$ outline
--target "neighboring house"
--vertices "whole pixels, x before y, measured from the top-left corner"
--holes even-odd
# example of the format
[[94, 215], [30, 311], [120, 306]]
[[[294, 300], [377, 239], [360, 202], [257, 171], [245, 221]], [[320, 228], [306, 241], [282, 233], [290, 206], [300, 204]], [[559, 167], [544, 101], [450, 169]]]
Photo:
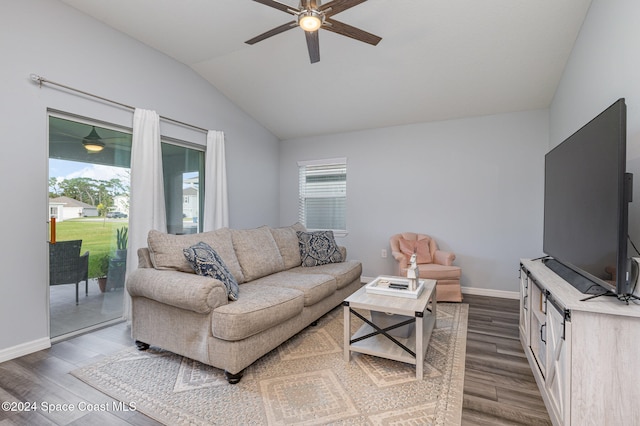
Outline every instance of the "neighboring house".
[[183, 213], [184, 217], [189, 218], [194, 218], [194, 223], [196, 222], [198, 214], [197, 213], [199, 210], [199, 203], [198, 188], [191, 186], [183, 189]]
[[98, 217], [98, 211], [97, 207], [88, 204], [68, 197], [62, 196], [64, 197], [50, 198], [49, 201], [49, 217], [55, 217], [58, 222], [70, 219], [82, 217]]

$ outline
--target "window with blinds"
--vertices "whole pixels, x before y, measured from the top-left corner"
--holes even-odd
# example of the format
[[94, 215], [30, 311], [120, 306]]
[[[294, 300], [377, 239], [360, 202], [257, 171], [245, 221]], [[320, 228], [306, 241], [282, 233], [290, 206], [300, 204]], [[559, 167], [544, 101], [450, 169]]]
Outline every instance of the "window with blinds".
[[299, 196], [298, 211], [299, 221], [311, 230], [323, 230], [346, 231], [346, 183], [347, 179], [346, 158], [298, 162], [299, 172]]

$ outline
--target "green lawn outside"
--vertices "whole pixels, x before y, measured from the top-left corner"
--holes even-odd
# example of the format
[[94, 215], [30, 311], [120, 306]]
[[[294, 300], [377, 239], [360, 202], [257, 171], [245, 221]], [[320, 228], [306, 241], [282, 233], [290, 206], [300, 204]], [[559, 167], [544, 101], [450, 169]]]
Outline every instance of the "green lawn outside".
[[79, 218], [56, 223], [56, 241], [74, 240], [78, 239], [82, 240], [82, 244], [81, 255], [89, 250], [89, 277], [96, 277], [100, 275], [97, 271], [99, 258], [103, 255], [115, 256], [115, 252], [117, 248], [116, 234], [116, 230], [123, 227], [128, 227], [128, 221], [125, 219]]

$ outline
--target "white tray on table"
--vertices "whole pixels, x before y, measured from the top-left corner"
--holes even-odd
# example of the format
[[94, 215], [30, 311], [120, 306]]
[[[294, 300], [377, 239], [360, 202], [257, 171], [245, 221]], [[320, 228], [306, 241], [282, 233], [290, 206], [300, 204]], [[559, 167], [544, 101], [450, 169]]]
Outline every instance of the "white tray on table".
[[404, 289], [397, 289], [388, 287], [388, 284], [392, 283], [409, 285], [410, 280], [408, 278], [391, 276], [379, 276], [371, 282], [366, 285], [366, 292], [370, 294], [389, 295], [387, 296], [401, 297], [413, 299], [417, 299], [424, 289], [425, 281], [423, 280], [419, 280], [416, 290]]

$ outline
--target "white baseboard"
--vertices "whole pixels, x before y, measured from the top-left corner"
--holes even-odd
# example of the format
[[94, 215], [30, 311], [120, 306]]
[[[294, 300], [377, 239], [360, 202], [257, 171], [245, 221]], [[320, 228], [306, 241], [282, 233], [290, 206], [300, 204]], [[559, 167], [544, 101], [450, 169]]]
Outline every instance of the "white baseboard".
[[513, 299], [519, 299], [519, 292], [515, 291], [509, 291], [479, 288], [461, 286], [461, 290], [463, 294], [467, 294], [484, 296], [500, 298]]
[[[500, 298], [513, 299], [519, 299], [519, 291], [509, 291], [479, 288], [461, 286], [461, 290], [463, 294], [467, 294], [484, 296]], [[362, 276], [360, 281], [364, 284], [374, 281], [375, 277], [368, 277]]]
[[0, 363], [16, 358], [36, 352], [42, 350], [47, 349], [51, 347], [51, 343], [50, 338], [46, 337], [34, 341], [28, 342], [11, 347], [6, 349], [0, 350]]

